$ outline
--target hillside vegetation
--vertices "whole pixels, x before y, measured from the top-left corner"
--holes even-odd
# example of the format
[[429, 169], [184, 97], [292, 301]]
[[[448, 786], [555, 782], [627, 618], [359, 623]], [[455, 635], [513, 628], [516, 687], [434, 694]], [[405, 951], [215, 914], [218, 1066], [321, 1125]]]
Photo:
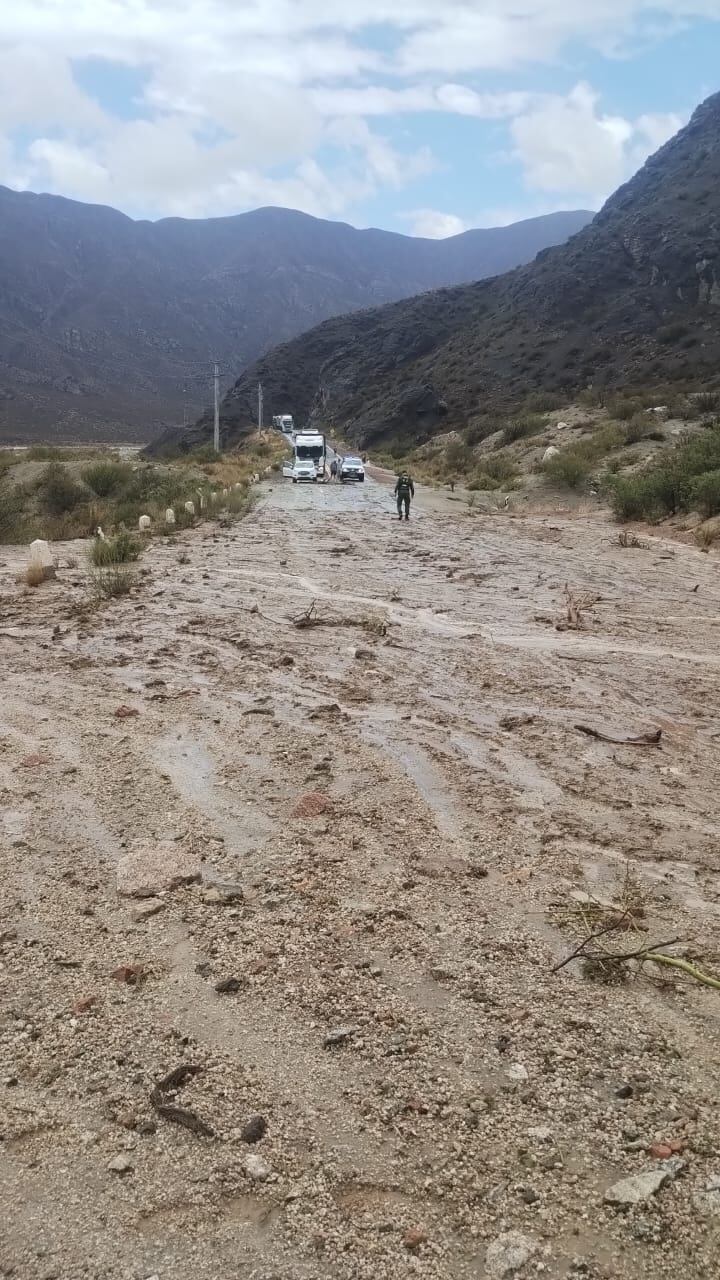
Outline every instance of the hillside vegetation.
[[715, 536], [714, 518], [720, 513], [720, 392], [674, 397], [660, 404], [657, 394], [604, 398], [588, 391], [575, 404], [548, 408], [551, 397], [535, 397], [514, 415], [480, 415], [461, 432], [449, 432], [409, 451], [399, 442], [389, 449], [372, 451], [372, 462], [395, 471], [409, 469], [417, 480], [470, 493], [470, 503], [493, 509], [506, 502], [515, 507], [581, 505], [589, 500], [610, 505], [618, 519], [654, 522], [679, 513], [694, 513], [699, 521], [711, 521], [708, 539]]

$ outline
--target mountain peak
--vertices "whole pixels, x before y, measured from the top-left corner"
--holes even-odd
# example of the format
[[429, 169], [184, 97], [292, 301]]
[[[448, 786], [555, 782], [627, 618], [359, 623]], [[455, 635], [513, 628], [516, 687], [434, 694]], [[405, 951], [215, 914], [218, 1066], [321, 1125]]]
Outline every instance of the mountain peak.
[[561, 241], [587, 222], [587, 214], [564, 214], [538, 225], [472, 233], [458, 241], [426, 241], [382, 231], [361, 231], [291, 210], [271, 207], [228, 218], [137, 222], [112, 209], [0, 187], [0, 439], [16, 442], [29, 438], [147, 440], [171, 423], [198, 416], [206, 399], [212, 358], [233, 374], [275, 345], [329, 317], [470, 279], [485, 277], [531, 259], [539, 248]]
[[[511, 404], [539, 389], [571, 394], [586, 385], [626, 386], [698, 380], [718, 384], [720, 360], [720, 93], [699, 106], [689, 123], [612, 196], [592, 222], [562, 246], [543, 250], [534, 262], [498, 278], [430, 294], [357, 316], [332, 320], [267, 355], [240, 378], [222, 406], [228, 440], [250, 429], [255, 382], [262, 378], [268, 412], [291, 412], [301, 421], [307, 416], [364, 444], [392, 438], [414, 443], [448, 427], [462, 427], [476, 413]], [[207, 426], [200, 422], [193, 438], [202, 438]]]

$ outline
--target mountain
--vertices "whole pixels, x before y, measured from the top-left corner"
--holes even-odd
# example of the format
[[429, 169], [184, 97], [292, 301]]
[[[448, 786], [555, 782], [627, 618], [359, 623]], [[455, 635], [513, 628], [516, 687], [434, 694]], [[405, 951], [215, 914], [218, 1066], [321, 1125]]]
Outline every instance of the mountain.
[[327, 317], [496, 272], [530, 259], [539, 249], [566, 239], [591, 217], [587, 212], [561, 213], [504, 228], [471, 231], [444, 241], [415, 239], [378, 230], [359, 231], [347, 225], [323, 221], [287, 209], [267, 208], [237, 216], [195, 221], [168, 218], [155, 223], [134, 221], [113, 209], [0, 188], [0, 439], [147, 439], [165, 426], [183, 420], [185, 384], [192, 418], [208, 397], [211, 359], [217, 358], [231, 375], [278, 342], [285, 341]]
[[[293, 412], [300, 422], [310, 418], [360, 445], [392, 439], [417, 443], [441, 428], [461, 427], [478, 412], [511, 406], [529, 393], [542, 389], [570, 394], [590, 383], [608, 387], [704, 380], [708, 386], [720, 384], [720, 97], [718, 93], [697, 109], [690, 123], [609, 200], [592, 222], [562, 247], [542, 251], [533, 263], [494, 279], [417, 297], [378, 309], [329, 321], [263, 357], [240, 377], [222, 405], [223, 436], [230, 443], [252, 427], [256, 382], [264, 382], [266, 412]], [[208, 423], [201, 420], [185, 438], [184, 446], [207, 437]]]

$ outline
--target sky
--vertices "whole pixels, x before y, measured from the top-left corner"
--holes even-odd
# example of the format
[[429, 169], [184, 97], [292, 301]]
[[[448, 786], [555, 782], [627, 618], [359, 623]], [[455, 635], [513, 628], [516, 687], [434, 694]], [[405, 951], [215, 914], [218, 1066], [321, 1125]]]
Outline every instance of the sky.
[[696, 104], [720, 87], [720, 0], [334, 0], [72, 0], [21, 0], [0, 10], [0, 184], [115, 206], [135, 218], [222, 216], [266, 205], [283, 205], [323, 217], [438, 238], [475, 226], [494, 226], [560, 209], [597, 207], [688, 119]]

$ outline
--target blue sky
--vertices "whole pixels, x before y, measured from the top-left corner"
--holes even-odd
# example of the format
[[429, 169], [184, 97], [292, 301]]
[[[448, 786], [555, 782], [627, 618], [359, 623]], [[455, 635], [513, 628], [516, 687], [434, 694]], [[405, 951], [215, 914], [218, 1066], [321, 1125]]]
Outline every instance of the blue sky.
[[720, 88], [720, 0], [437, 0], [252, 0], [25, 0], [0, 12], [0, 183], [114, 205], [135, 217], [224, 215], [267, 204], [287, 205], [321, 216], [417, 234], [440, 235], [565, 208], [595, 208], [683, 123], [700, 100]]

